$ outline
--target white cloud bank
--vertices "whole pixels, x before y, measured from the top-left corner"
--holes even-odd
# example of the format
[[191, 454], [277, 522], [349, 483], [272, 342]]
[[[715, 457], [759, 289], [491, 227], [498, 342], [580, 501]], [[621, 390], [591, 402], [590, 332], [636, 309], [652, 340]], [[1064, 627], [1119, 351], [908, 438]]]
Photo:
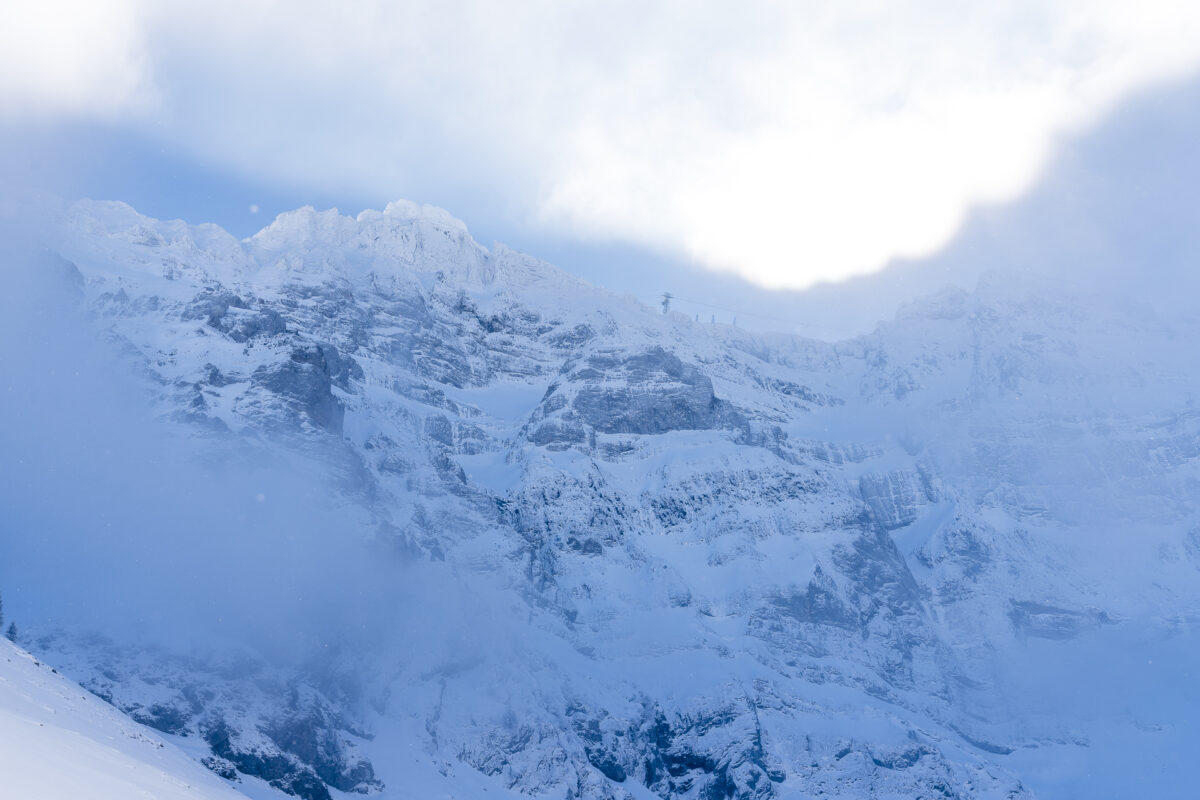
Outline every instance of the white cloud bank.
[[734, 270], [764, 285], [799, 287], [879, 269], [892, 257], [924, 255], [949, 239], [971, 204], [1011, 198], [1030, 185], [1059, 137], [1093, 121], [1132, 89], [1190, 73], [1200, 62], [1200, 5], [1159, 1], [1021, 0], [1010, 3], [821, 1], [800, 3], [489, 2], [325, 3], [300, 2], [163, 4], [91, 2], [26, 4], [0, 31], [0, 115], [118, 116], [147, 134], [223, 167], [304, 186], [424, 199], [439, 184], [498, 199], [512, 223], [569, 235], [629, 241], [689, 256], [715, 269]]

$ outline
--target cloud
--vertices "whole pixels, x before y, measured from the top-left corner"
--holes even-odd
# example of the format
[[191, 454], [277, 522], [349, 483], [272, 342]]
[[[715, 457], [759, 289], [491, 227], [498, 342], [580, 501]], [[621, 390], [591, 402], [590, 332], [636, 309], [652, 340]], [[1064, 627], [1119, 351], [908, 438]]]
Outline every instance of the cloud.
[[[505, 217], [504, 225], [595, 239], [632, 242], [743, 275], [765, 285], [798, 287], [879, 269], [891, 259], [928, 254], [949, 239], [973, 204], [1009, 199], [1030, 186], [1060, 138], [1086, 126], [1134, 88], [1187, 73], [1200, 63], [1200, 8], [1169, 2], [1020, 2], [987, 8], [930, 0], [897, 4], [851, 2], [711, 4], [618, 2], [598, 7], [569, 3], [443, 2], [337, 4], [309, 3], [112, 5], [104, 15], [105, 45], [85, 37], [88, 18], [67, 15], [58, 42], [86, 42], [55, 72], [52, 56], [31, 45], [7, 57], [38, 80], [4, 93], [5, 106], [24, 103], [78, 113], [111, 114], [119, 107], [146, 133], [220, 166], [310, 189], [433, 200], [457, 195], [488, 199], [488, 213]], [[43, 16], [34, 15], [29, 34], [9, 33], [13, 40], [50, 37]]]
[[105, 119], [135, 111], [144, 111], [157, 100], [144, 48], [143, 14], [139, 3], [106, 1], [66, 2], [47, 0], [43, 2], [7, 4], [4, 25], [0, 27], [0, 119], [65, 114]]

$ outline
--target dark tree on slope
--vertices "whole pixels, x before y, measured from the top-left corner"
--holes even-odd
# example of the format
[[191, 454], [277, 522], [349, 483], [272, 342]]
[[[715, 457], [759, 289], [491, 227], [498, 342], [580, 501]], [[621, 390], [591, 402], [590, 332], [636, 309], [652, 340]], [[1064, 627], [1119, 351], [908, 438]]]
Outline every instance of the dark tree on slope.
[[6, 637], [10, 642], [15, 642], [18, 634], [17, 628], [15, 623], [11, 623], [6, 633]]

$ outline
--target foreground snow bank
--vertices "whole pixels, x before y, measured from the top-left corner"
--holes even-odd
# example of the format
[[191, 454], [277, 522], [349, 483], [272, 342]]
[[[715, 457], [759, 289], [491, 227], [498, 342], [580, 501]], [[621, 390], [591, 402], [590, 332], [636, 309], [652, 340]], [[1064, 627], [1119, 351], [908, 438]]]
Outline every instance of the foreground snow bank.
[[0, 640], [0, 795], [16, 798], [115, 800], [143, 797], [168, 800], [246, 800], [244, 796], [180, 751], [11, 643]]

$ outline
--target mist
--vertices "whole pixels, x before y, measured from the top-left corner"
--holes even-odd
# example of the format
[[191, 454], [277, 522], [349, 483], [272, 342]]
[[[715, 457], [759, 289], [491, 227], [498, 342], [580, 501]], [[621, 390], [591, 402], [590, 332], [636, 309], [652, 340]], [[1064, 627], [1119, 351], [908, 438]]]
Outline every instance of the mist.
[[370, 550], [376, 528], [363, 512], [333, 498], [340, 477], [322, 462], [322, 451], [304, 454], [193, 428], [155, 415], [150, 380], [138, 371], [138, 355], [130, 343], [108, 340], [79, 307], [78, 272], [56, 254], [14, 244], [10, 234], [4, 256], [5, 293], [0, 301], [0, 363], [4, 364], [0, 437], [0, 586], [8, 615], [32, 633], [62, 627], [187, 647], [244, 646], [292, 660], [315, 648], [375, 637], [401, 610], [398, 589], [404, 569]]

